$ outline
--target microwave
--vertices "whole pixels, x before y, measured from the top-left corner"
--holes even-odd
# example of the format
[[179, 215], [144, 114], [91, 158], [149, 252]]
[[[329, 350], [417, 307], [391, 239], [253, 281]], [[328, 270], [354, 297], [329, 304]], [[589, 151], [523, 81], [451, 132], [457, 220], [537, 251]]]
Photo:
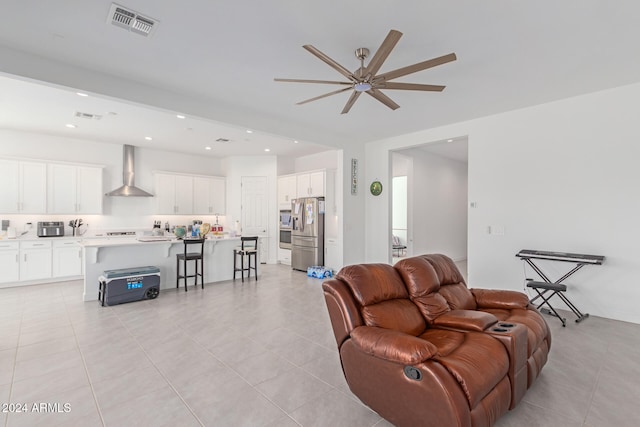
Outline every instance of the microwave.
[[291, 210], [280, 210], [279, 216], [280, 220], [279, 227], [281, 230], [286, 229], [291, 229], [292, 227], [292, 219]]

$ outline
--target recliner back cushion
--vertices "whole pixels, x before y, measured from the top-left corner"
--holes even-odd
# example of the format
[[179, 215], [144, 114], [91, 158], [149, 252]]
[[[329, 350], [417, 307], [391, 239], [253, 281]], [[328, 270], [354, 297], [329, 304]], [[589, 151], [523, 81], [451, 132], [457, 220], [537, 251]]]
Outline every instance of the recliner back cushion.
[[438, 277], [440, 284], [440, 288], [439, 292], [447, 302], [451, 310], [474, 310], [478, 308], [473, 295], [466, 285], [464, 279], [453, 261], [449, 257], [439, 254], [432, 255], [426, 255], [422, 256], [432, 265]]
[[415, 304], [410, 299], [395, 299], [363, 307], [361, 311], [364, 323], [368, 326], [372, 326], [399, 331], [410, 335], [417, 336], [424, 332], [426, 325], [424, 320]]
[[426, 258], [422, 257], [412, 257], [397, 262], [394, 267], [400, 274], [409, 292], [411, 298], [418, 307], [429, 324], [433, 324], [433, 320], [451, 310], [444, 297], [438, 293], [440, 286], [440, 282], [436, 271]]
[[416, 305], [409, 299], [409, 295], [400, 275], [392, 266], [385, 264], [363, 264], [343, 267], [336, 277], [346, 283], [353, 293], [354, 297], [361, 307], [362, 318], [367, 326], [375, 326], [399, 331], [416, 336], [425, 330], [426, 324]]

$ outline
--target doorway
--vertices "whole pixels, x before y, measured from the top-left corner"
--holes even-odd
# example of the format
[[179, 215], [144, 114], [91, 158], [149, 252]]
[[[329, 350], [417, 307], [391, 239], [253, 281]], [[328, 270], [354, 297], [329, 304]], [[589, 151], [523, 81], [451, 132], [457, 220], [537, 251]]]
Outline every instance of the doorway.
[[[391, 152], [391, 167], [393, 182], [392, 192], [402, 192], [402, 181], [406, 179], [406, 198], [392, 196], [391, 219], [391, 235], [401, 235], [402, 217], [406, 211], [406, 256], [430, 253], [441, 253], [451, 257], [455, 262], [465, 263], [467, 255], [468, 192], [468, 140], [466, 136], [426, 144]], [[396, 251], [392, 251], [392, 261], [397, 261]], [[396, 181], [399, 187], [396, 191]]]

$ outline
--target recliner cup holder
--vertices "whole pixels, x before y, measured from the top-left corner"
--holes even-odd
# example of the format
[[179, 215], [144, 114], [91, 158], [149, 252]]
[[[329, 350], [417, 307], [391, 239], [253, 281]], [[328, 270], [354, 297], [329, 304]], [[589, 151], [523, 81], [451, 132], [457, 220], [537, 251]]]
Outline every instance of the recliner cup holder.
[[515, 326], [514, 324], [508, 323], [499, 323], [499, 325], [498, 326], [502, 328], [511, 328]]
[[498, 328], [493, 328], [492, 331], [497, 332], [506, 332], [509, 330], [505, 328], [501, 328], [497, 327]]

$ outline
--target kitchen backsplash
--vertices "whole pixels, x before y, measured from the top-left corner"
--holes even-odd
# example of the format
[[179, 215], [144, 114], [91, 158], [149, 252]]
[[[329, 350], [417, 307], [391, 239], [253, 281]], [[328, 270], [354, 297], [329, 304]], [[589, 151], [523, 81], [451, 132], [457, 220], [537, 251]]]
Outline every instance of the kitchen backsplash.
[[[165, 223], [169, 223], [171, 228], [177, 225], [187, 225], [192, 224], [194, 220], [200, 220], [204, 223], [216, 224], [216, 215], [183, 215], [163, 215], [119, 217], [104, 215], [85, 215], [81, 216], [75, 215], [0, 215], [0, 220], [10, 220], [10, 226], [15, 228], [18, 236], [22, 235], [26, 231], [31, 238], [36, 236], [37, 221], [62, 221], [65, 226], [65, 236], [72, 236], [72, 230], [68, 223], [80, 217], [83, 221], [83, 225], [80, 230], [83, 236], [91, 236], [112, 230], [133, 231], [151, 231], [155, 221], [159, 221], [164, 229]], [[223, 226], [225, 230], [230, 230], [229, 225], [234, 224], [236, 220], [229, 220], [224, 216], [218, 216], [218, 223]], [[0, 237], [6, 236], [6, 231], [0, 231]], [[28, 223], [32, 223], [29, 228]]]

